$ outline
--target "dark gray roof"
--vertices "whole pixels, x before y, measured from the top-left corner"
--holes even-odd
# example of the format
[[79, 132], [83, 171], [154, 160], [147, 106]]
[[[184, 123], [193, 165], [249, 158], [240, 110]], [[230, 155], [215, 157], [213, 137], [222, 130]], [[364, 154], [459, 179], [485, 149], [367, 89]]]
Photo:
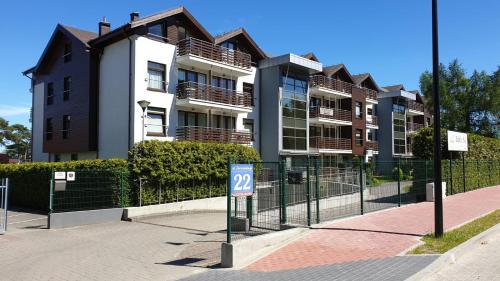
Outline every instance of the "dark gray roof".
[[88, 31], [77, 28], [64, 25], [61, 26], [73, 35], [88, 47], [88, 42], [93, 39], [98, 37], [98, 34], [93, 32]]
[[405, 90], [404, 86], [401, 84], [396, 85], [382, 87], [389, 92], [396, 91]]

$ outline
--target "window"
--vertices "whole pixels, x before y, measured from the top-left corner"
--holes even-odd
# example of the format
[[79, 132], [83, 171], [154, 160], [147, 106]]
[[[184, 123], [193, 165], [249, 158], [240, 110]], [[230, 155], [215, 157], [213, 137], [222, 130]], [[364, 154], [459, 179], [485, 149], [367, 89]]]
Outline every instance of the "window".
[[244, 81], [243, 86], [243, 91], [245, 94], [249, 94], [251, 97], [251, 106], [253, 106], [255, 105], [254, 98], [254, 85], [249, 83], [245, 83]]
[[182, 111], [178, 111], [178, 126], [181, 127], [187, 126], [194, 127], [207, 127], [207, 115], [203, 113], [190, 112]]
[[373, 115], [373, 108], [369, 107], [367, 109], [367, 115]]
[[71, 156], [71, 161], [77, 161], [78, 159], [78, 154], [74, 153], [72, 153]]
[[427, 127], [430, 127], [431, 125], [431, 118], [429, 117], [426, 118], [426, 123]]
[[363, 133], [362, 129], [356, 129], [355, 132], [355, 144], [358, 146], [362, 146], [363, 144]]
[[225, 129], [234, 130], [236, 127], [236, 118], [232, 116], [212, 115], [212, 118], [211, 127], [216, 128], [221, 128]]
[[178, 40], [181, 40], [186, 39], [190, 37], [191, 37], [190, 33], [185, 27], [181, 26], [179, 26], [178, 29]]
[[64, 59], [64, 63], [71, 61], [72, 57], [72, 44], [70, 43], [66, 43], [64, 46], [64, 53], [63, 57]]
[[64, 78], [63, 93], [63, 100], [66, 101], [69, 99], [71, 91], [71, 83], [72, 81], [71, 76], [69, 76]]
[[148, 62], [148, 89], [151, 90], [165, 91], [165, 84], [166, 86], [165, 77], [165, 66], [166, 65], [153, 62]]
[[54, 94], [54, 90], [53, 83], [51, 82], [47, 84], [47, 98], [46, 102], [48, 106], [49, 105], [53, 104]]
[[148, 34], [161, 37], [165, 37], [164, 31], [163, 24], [155, 24], [157, 25], [153, 25], [149, 27], [148, 28]]
[[70, 135], [71, 127], [71, 123], [70, 125], [71, 120], [71, 116], [69, 115], [64, 115], [63, 118], [63, 123], [62, 138], [64, 139], [68, 139]]
[[54, 162], [60, 162], [61, 161], [61, 157], [60, 154], [54, 154]]
[[362, 117], [362, 103], [358, 101], [356, 101], [355, 104], [355, 117], [359, 119], [363, 118]]
[[178, 69], [178, 84], [186, 82], [194, 82], [205, 85], [207, 82], [206, 74], [190, 71], [182, 69]]
[[53, 134], [53, 129], [52, 118], [48, 118], [47, 120], [46, 118], [46, 140], [52, 140]]
[[236, 82], [235, 80], [218, 77], [214, 76], [213, 78], [212, 76], [212, 86], [222, 88], [229, 90], [236, 90]]
[[[405, 148], [406, 131], [405, 130], [405, 120], [404, 107], [401, 107], [403, 108], [403, 112], [401, 113], [397, 112], [393, 112], [393, 140], [394, 154], [405, 154], [406, 149]], [[400, 110], [402, 108], [395, 103], [392, 109], [396, 109]]]
[[306, 109], [307, 105], [307, 81], [292, 77], [283, 74], [282, 79], [283, 94], [282, 99], [282, 111], [283, 149], [298, 150], [306, 150], [307, 123], [307, 113]]
[[234, 43], [230, 42], [225, 42], [221, 44], [222, 47], [232, 50], [236, 50], [236, 45]]
[[254, 131], [254, 120], [252, 119], [243, 119], [243, 124], [244, 128], [250, 132], [251, 134], [251, 140], [253, 141], [255, 140]]
[[403, 113], [404, 115], [405, 110], [405, 106], [401, 104], [394, 103], [393, 106], [393, 112], [398, 113]]
[[368, 130], [367, 133], [367, 141], [374, 141], [374, 135], [372, 130]]
[[147, 120], [146, 124], [147, 134], [149, 136], [166, 136], [166, 128], [165, 109], [163, 108], [148, 107], [147, 110]]

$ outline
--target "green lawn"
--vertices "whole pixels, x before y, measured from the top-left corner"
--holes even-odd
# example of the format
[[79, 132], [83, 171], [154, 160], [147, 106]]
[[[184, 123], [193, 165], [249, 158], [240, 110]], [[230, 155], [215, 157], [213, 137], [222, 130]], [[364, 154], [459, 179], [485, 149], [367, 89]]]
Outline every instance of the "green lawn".
[[500, 223], [500, 210], [497, 210], [492, 213], [462, 226], [454, 230], [447, 232], [441, 238], [435, 238], [433, 233], [426, 235], [421, 239], [425, 244], [419, 246], [410, 252], [410, 254], [442, 254], [484, 231]]

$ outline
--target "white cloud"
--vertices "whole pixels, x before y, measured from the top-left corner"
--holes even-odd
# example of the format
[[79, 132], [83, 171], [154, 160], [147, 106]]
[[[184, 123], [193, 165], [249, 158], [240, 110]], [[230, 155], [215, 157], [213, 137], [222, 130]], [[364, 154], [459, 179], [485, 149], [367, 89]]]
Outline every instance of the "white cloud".
[[4, 105], [0, 105], [0, 117], [10, 117], [14, 116], [25, 115], [30, 113], [30, 107], [26, 106], [22, 106]]

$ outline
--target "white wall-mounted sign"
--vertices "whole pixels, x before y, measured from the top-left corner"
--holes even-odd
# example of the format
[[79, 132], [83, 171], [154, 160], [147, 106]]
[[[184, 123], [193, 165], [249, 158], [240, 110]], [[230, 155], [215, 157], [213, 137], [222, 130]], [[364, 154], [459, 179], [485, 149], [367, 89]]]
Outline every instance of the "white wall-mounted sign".
[[75, 179], [75, 172], [67, 172], [67, 181], [75, 181], [76, 177]]
[[451, 151], [468, 151], [468, 143], [467, 134], [448, 130], [447, 132], [448, 146], [448, 150]]
[[66, 178], [66, 172], [55, 172], [54, 175], [54, 179], [57, 180], [65, 180]]

